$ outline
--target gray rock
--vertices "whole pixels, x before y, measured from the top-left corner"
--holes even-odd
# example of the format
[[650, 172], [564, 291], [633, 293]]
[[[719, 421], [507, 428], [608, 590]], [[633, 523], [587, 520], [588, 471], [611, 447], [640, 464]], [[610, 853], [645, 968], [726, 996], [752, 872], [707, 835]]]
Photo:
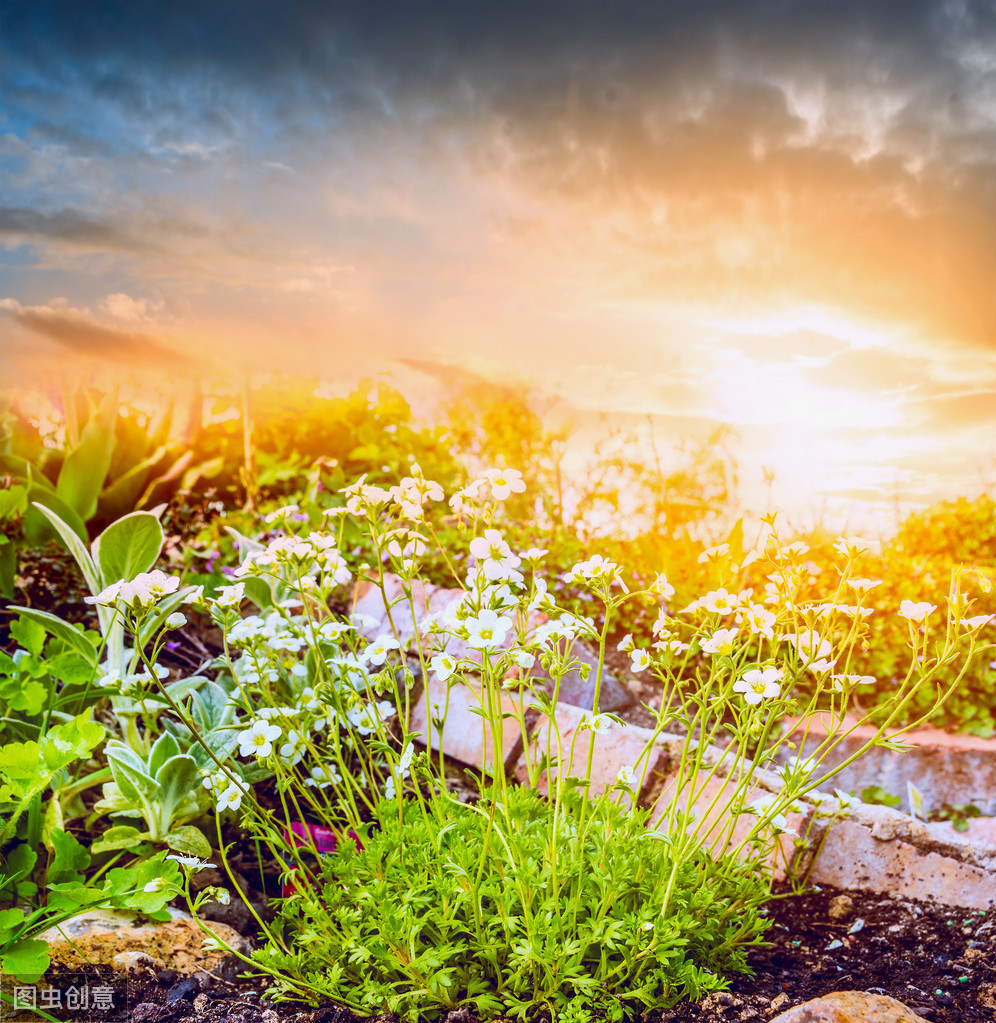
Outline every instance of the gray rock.
[[[578, 667], [561, 678], [559, 689], [559, 701], [587, 710], [593, 710], [595, 680], [599, 657], [585, 645], [575, 640], [571, 650], [571, 656], [589, 668], [588, 679], [584, 680]], [[599, 710], [604, 711], [619, 711], [634, 704], [634, 698], [627, 688], [603, 667], [602, 682], [599, 697]], [[553, 694], [553, 679], [538, 663], [530, 671], [530, 675], [543, 680], [548, 693]]]

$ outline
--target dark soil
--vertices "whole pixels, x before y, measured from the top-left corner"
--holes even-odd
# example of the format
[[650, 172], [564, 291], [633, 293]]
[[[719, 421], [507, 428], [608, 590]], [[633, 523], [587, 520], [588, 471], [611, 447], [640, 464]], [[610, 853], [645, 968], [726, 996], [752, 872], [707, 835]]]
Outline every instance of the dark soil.
[[[984, 1023], [996, 1019], [996, 912], [984, 913], [874, 895], [827, 890], [776, 899], [771, 905], [770, 946], [752, 950], [748, 958], [754, 973], [734, 978], [728, 991], [714, 993], [697, 1005], [685, 1003], [666, 1011], [648, 1013], [641, 1023], [741, 1023], [767, 1021], [795, 1005], [835, 991], [854, 990], [890, 995], [933, 1023]], [[233, 971], [182, 979], [169, 970], [132, 976], [128, 981], [127, 1008], [101, 1014], [64, 1013], [64, 1019], [126, 1023], [292, 1023], [356, 1023], [352, 1013], [334, 1004], [312, 1009], [297, 1005], [267, 1003], [260, 983], [236, 979]], [[474, 1023], [469, 1013], [456, 1013], [442, 1023]], [[116, 1006], [126, 1001], [119, 978]], [[378, 1017], [378, 1023], [396, 1023], [393, 1017]]]

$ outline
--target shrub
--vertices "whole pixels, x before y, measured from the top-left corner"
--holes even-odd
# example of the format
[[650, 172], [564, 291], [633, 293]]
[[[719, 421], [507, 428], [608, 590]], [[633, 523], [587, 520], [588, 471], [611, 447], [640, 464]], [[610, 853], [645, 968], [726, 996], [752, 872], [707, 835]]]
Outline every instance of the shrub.
[[[364, 829], [362, 850], [347, 841], [320, 862], [318, 897], [295, 893], [279, 907], [280, 937], [258, 952], [257, 958], [306, 982], [315, 991], [370, 1014], [387, 1009], [409, 1019], [431, 1019], [465, 1005], [483, 1019], [502, 1014], [588, 1019], [592, 1012], [613, 1020], [723, 987], [726, 974], [745, 970], [745, 946], [759, 941], [767, 924], [757, 911], [768, 895], [763, 875], [752, 864], [710, 859], [705, 853], [677, 861], [666, 837], [644, 827], [647, 812], [628, 813], [604, 797], [592, 802], [592, 820], [580, 843], [572, 840], [581, 823], [580, 798], [575, 794], [558, 817], [555, 805], [525, 788], [514, 788], [505, 795], [515, 834], [511, 841], [502, 831], [506, 814], [488, 798], [473, 806], [446, 799], [439, 815], [427, 814], [417, 800], [407, 800], [399, 816], [392, 800], [379, 804], [377, 826]], [[560, 856], [550, 856], [550, 841], [558, 832], [564, 844]]]

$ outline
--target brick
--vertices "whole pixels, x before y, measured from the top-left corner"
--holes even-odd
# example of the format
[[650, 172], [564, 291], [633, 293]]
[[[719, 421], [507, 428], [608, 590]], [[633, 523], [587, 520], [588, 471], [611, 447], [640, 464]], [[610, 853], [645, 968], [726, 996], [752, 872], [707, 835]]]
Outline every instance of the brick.
[[[592, 767], [590, 792], [601, 793], [615, 785], [618, 771], [624, 767], [643, 773], [646, 758], [638, 762], [653, 734], [650, 730], [631, 725], [625, 725], [609, 722], [605, 730], [594, 735], [587, 728], [578, 734], [573, 758], [566, 769], [568, 776], [580, 778], [585, 774], [589, 745], [594, 736], [595, 754]], [[532, 732], [529, 743], [515, 769], [515, 779], [524, 784], [528, 783], [528, 764], [536, 765], [547, 748], [548, 736], [552, 741], [552, 753], [557, 755], [556, 734], [551, 735], [548, 716], [542, 714]], [[559, 704], [554, 713], [564, 758], [569, 757], [572, 740], [587, 712], [568, 704]], [[663, 764], [663, 753], [655, 745], [649, 752], [650, 762], [646, 777], [649, 782]], [[547, 771], [543, 771], [538, 780], [538, 790], [544, 793], [548, 791]], [[625, 795], [623, 805], [629, 805], [632, 801]]]
[[[718, 856], [734, 848], [744, 841], [757, 823], [757, 816], [750, 814], [739, 814], [734, 820], [732, 828], [720, 822], [729, 819], [729, 806], [737, 787], [729, 777], [713, 777], [698, 789], [690, 807], [697, 815], [689, 830], [696, 830], [706, 837], [704, 843], [711, 855]], [[670, 815], [672, 804], [684, 811], [688, 809], [691, 793], [687, 784], [679, 794], [676, 790], [680, 779], [676, 771], [666, 778], [649, 825], [657, 828]], [[795, 836], [785, 833], [777, 837], [768, 861], [772, 869], [775, 880], [784, 880], [788, 867], [792, 864], [796, 851]], [[812, 810], [809, 806], [801, 811], [786, 814], [787, 827], [799, 836], [804, 836]], [[753, 786], [748, 790], [745, 803], [750, 803], [768, 794], [758, 786]]]
[[[908, 812], [907, 782], [911, 782], [923, 794], [927, 811], [939, 809], [942, 803], [968, 803], [977, 805], [984, 814], [996, 816], [996, 739], [948, 733], [933, 727], [907, 732], [902, 738], [903, 743], [913, 745], [913, 749], [900, 753], [874, 746], [841, 771], [825, 787], [857, 792], [867, 787], [879, 786], [888, 793], [901, 797], [903, 809]], [[873, 726], [857, 724], [858, 719], [849, 714], [842, 725], [845, 731], [853, 729], [826, 757], [824, 764], [827, 769], [841, 765], [862, 748], [874, 735]], [[797, 741], [808, 727], [807, 737], [797, 754], [808, 757], [825, 738], [828, 722], [822, 714], [814, 714], [808, 720], [800, 719], [789, 734]]]
[[914, 845], [897, 839], [876, 839], [868, 827], [846, 819], [832, 824], [815, 858], [809, 877], [810, 883], [831, 885], [851, 890], [861, 889], [902, 897], [936, 901], [948, 905], [974, 909], [989, 909], [996, 906], [996, 875], [981, 868], [935, 852], [926, 852]]
[[[443, 730], [442, 743], [444, 754], [471, 766], [484, 767], [490, 774], [495, 770], [491, 735], [485, 741], [483, 719], [472, 710], [480, 705], [480, 688], [462, 683], [453, 684], [449, 689], [449, 702], [447, 708], [447, 684], [433, 678], [425, 689], [411, 716], [410, 726], [412, 731], [421, 732], [424, 741], [431, 741], [433, 751], [439, 751], [439, 732], [430, 726], [428, 708], [433, 716], [440, 716], [446, 706], [446, 718]], [[521, 729], [515, 719], [504, 719], [502, 740], [502, 760], [506, 770], [510, 769], [521, 748]], [[503, 711], [512, 712], [515, 705], [510, 693], [502, 692], [501, 696]]]

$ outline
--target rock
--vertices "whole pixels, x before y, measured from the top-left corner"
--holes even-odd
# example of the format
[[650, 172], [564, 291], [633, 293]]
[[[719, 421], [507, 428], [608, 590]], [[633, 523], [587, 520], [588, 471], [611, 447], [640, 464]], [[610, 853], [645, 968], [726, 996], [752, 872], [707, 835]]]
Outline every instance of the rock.
[[[984, 815], [996, 815], [996, 738], [984, 738], [963, 734], [951, 734], [935, 728], [924, 728], [907, 732], [901, 741], [913, 747], [902, 753], [882, 747], [872, 747], [834, 777], [833, 785], [847, 791], [861, 791], [864, 787], [877, 786], [900, 797], [902, 809], [909, 811], [907, 783], [912, 782], [923, 796], [927, 810], [939, 809], [942, 803], [969, 803], [977, 805]], [[852, 758], [875, 734], [874, 726], [859, 724], [857, 716], [847, 715], [842, 726], [847, 738], [822, 758], [822, 770], [836, 768]], [[807, 720], [800, 719], [794, 728], [795, 737], [806, 736], [796, 753], [802, 758], [810, 755], [825, 741], [829, 720], [818, 712]]]
[[[179, 975], [189, 975], [199, 970], [217, 971], [229, 956], [227, 952], [203, 947], [207, 935], [188, 914], [173, 910], [173, 920], [136, 925], [131, 915], [114, 911], [98, 910], [80, 914], [38, 935], [49, 944], [52, 961], [72, 970], [82, 969], [84, 964], [109, 965], [120, 971], [145, 967], [159, 971], [173, 970]], [[211, 923], [210, 927], [224, 942], [242, 952], [249, 951], [249, 943], [237, 932], [223, 923]]]
[[[570, 656], [578, 660], [589, 669], [587, 679], [583, 679], [580, 668], [576, 668], [563, 676], [560, 682], [558, 694], [559, 701], [590, 711], [593, 707], [595, 680], [599, 657], [581, 642], [575, 641], [570, 650]], [[632, 694], [606, 670], [604, 664], [599, 696], [599, 711], [617, 711], [632, 705], [634, 701]], [[530, 675], [544, 681], [544, 687], [552, 696], [553, 684], [552, 677], [537, 664], [530, 671]]]
[[774, 1018], [770, 1023], [929, 1023], [923, 1018], [902, 1003], [888, 996], [855, 991], [843, 991], [830, 994], [793, 1007]]
[[808, 873], [810, 882], [847, 890], [868, 890], [896, 897], [939, 902], [950, 906], [988, 910], [996, 906], [996, 873], [946, 855], [928, 851], [916, 844], [896, 838], [876, 838], [872, 829], [848, 818], [832, 824]]
[[[645, 767], [648, 782], [653, 780], [663, 766], [664, 756], [659, 746], [649, 744], [654, 732], [632, 725], [622, 725], [611, 720], [595, 738], [595, 754], [591, 774], [591, 793], [600, 793], [612, 789], [622, 768], [642, 774]], [[571, 762], [563, 764], [563, 773], [573, 777], [584, 777], [592, 734], [589, 730], [579, 730], [588, 714], [579, 708], [560, 702], [555, 709], [555, 722], [565, 760], [573, 752]], [[515, 778], [522, 784], [528, 784], [530, 772], [538, 767], [547, 748], [548, 738], [555, 753], [556, 745], [547, 715], [538, 715], [527, 745], [515, 768]], [[544, 769], [536, 780], [539, 792], [547, 793], [547, 773]], [[649, 746], [649, 763], [640, 759]], [[622, 800], [623, 805], [630, 805], [631, 799], [627, 793]]]
[[828, 914], [832, 920], [839, 921], [847, 919], [853, 911], [854, 904], [852, 898], [845, 894], [834, 897], [829, 903]]
[[129, 950], [116, 953], [110, 961], [115, 971], [121, 972], [136, 973], [145, 971], [152, 972], [162, 969], [162, 963], [143, 951]]

